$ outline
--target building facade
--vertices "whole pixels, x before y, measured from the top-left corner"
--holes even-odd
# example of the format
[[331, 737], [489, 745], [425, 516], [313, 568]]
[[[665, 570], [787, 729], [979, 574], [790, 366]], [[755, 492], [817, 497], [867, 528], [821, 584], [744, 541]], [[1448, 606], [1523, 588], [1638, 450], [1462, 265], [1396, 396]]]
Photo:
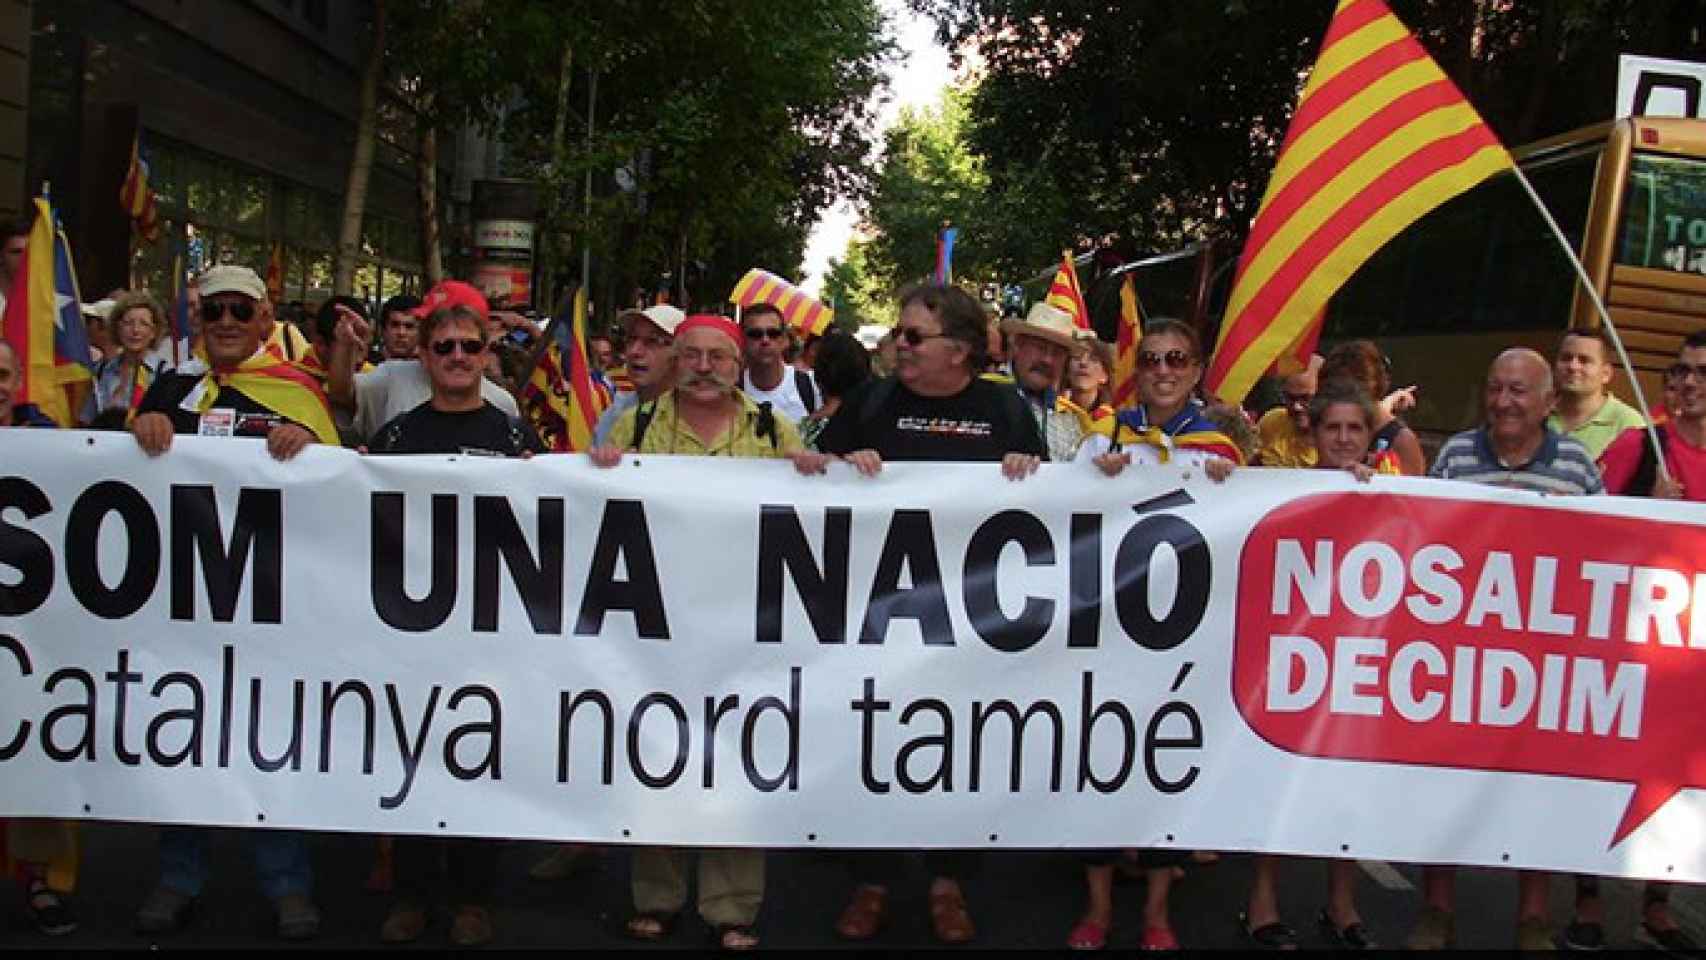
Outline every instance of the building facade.
[[[220, 262], [244, 263], [265, 274], [277, 250], [285, 300], [315, 301], [329, 294], [348, 169], [356, 134], [361, 70], [370, 44], [372, 3], [361, 0], [0, 0], [0, 209], [17, 211], [45, 184], [73, 243], [85, 300], [131, 284], [169, 291], [175, 263], [190, 271]], [[420, 289], [421, 261], [414, 164], [415, 115], [393, 90], [381, 95], [374, 168], [370, 180], [354, 291], [372, 300]], [[138, 135], [159, 206], [163, 229], [154, 243], [138, 243], [118, 197]], [[455, 168], [468, 152], [448, 148], [440, 151], [439, 190], [445, 238], [466, 235], [466, 183], [479, 173]]]

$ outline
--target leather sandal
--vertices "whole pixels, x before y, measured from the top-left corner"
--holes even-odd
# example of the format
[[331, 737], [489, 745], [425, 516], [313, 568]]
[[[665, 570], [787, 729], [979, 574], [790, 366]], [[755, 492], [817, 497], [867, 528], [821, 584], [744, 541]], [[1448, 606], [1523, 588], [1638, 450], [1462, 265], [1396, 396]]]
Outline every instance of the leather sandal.
[[884, 927], [887, 917], [887, 892], [868, 886], [858, 887], [835, 924], [835, 931], [841, 938], [852, 941], [868, 940], [876, 936]]
[[933, 893], [928, 897], [933, 931], [937, 940], [945, 944], [962, 944], [970, 942], [975, 936], [975, 927], [970, 916], [962, 893], [957, 891], [948, 893]]
[[623, 924], [623, 932], [629, 938], [637, 941], [654, 943], [668, 939], [672, 936], [680, 919], [680, 913], [652, 912], [643, 911], [634, 913]]

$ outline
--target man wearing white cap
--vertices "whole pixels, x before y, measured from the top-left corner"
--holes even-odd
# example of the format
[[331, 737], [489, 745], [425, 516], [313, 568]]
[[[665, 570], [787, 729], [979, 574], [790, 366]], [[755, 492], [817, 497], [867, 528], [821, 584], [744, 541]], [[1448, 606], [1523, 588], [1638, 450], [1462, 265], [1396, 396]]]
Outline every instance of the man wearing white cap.
[[675, 367], [671, 348], [675, 331], [686, 317], [681, 310], [665, 303], [638, 310], [627, 310], [616, 319], [623, 332], [622, 358], [635, 390], [617, 394], [612, 404], [602, 415], [595, 428], [594, 446], [606, 445], [617, 422], [627, 411], [643, 404], [653, 404], [674, 385]]
[[[432, 398], [432, 383], [418, 358], [387, 360], [370, 371], [354, 373], [354, 360], [365, 353], [372, 340], [372, 324], [348, 308], [338, 307], [339, 319], [335, 332], [331, 362], [327, 364], [327, 395], [333, 404], [353, 411], [352, 425], [357, 437], [371, 437], [384, 425]], [[490, 318], [490, 308], [484, 296], [467, 283], [448, 279], [435, 286], [412, 313], [423, 322], [436, 312], [461, 306], [476, 313], [484, 323]], [[514, 398], [499, 385], [483, 378], [480, 387], [482, 397], [511, 417], [520, 415]]]
[[1023, 320], [1012, 318], [1003, 322], [1001, 328], [1011, 344], [1011, 369], [1017, 388], [1031, 410], [1051, 461], [1071, 461], [1084, 435], [1083, 421], [1064, 401], [1059, 389], [1072, 354], [1078, 349], [1077, 328], [1067, 313], [1045, 302], [1038, 302]]

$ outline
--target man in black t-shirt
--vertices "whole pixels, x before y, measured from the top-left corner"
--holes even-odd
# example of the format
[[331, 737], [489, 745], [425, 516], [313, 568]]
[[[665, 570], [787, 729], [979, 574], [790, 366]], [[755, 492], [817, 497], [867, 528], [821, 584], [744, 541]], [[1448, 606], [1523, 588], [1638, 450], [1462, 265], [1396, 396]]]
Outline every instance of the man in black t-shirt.
[[[1045, 451], [1034, 419], [1014, 388], [979, 378], [988, 341], [984, 314], [978, 303], [960, 289], [944, 286], [922, 286], [903, 294], [896, 339], [895, 377], [868, 383], [848, 395], [819, 437], [819, 449], [847, 461], [866, 477], [878, 474], [884, 460], [998, 461], [1006, 478], [1019, 481], [1035, 472]], [[868, 940], [884, 925], [889, 888], [902, 869], [898, 853], [870, 851], [850, 856], [857, 887], [835, 926], [838, 935], [851, 940]], [[924, 857], [931, 879], [929, 901], [933, 932], [941, 943], [968, 943], [976, 934], [959, 881], [976, 861], [965, 851], [931, 850]]]
[[[376, 454], [459, 454], [526, 458], [545, 449], [530, 425], [496, 408], [482, 397], [483, 364], [489, 344], [483, 319], [471, 306], [453, 305], [438, 308], [420, 322], [418, 356], [432, 388], [430, 399], [379, 428], [367, 451]], [[496, 879], [499, 844], [494, 840], [405, 836], [396, 838], [393, 856], [398, 898], [381, 927], [381, 939], [388, 943], [413, 942], [427, 926], [428, 901], [438, 878], [443, 875], [455, 913], [448, 933], [453, 946], [478, 946], [492, 940], [493, 930], [488, 906]]]
[[1045, 452], [1033, 418], [1011, 387], [979, 378], [987, 339], [982, 311], [971, 297], [956, 288], [926, 285], [904, 295], [896, 336], [895, 377], [869, 382], [847, 396], [820, 436], [818, 448], [841, 457], [867, 476], [880, 472], [882, 460], [999, 461], [1006, 476], [1014, 480], [1033, 473]]

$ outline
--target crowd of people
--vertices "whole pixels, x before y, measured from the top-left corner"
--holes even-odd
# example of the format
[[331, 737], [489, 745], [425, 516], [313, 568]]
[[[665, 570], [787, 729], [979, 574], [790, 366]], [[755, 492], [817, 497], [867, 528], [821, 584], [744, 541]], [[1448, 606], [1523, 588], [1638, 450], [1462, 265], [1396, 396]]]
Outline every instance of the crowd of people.
[[[614, 396], [586, 456], [600, 468], [646, 453], [786, 459], [807, 477], [840, 460], [867, 477], [894, 461], [983, 461], [1015, 483], [1033, 476], [1042, 462], [1064, 462], [1109, 478], [1156, 463], [1196, 463], [1215, 482], [1252, 467], [1346, 470], [1365, 483], [1376, 475], [1419, 475], [1564, 495], [1612, 494], [1706, 500], [1706, 331], [1687, 338], [1665, 378], [1662, 470], [1635, 412], [1608, 392], [1616, 367], [1601, 330], [1570, 329], [1552, 359], [1526, 348], [1502, 352], [1487, 373], [1483, 424], [1448, 439], [1428, 465], [1420, 439], [1402, 420], [1415, 388], [1393, 389], [1386, 359], [1370, 341], [1345, 342], [1281, 382], [1282, 404], [1256, 417], [1201, 395], [1204, 349], [1195, 328], [1174, 320], [1151, 320], [1137, 349], [1137, 401], [1120, 410], [1112, 402], [1112, 349], [1048, 303], [1001, 321], [957, 287], [923, 284], [900, 296], [897, 324], [873, 357], [853, 336], [833, 332], [803, 344], [775, 307], [753, 306], [734, 319], [657, 304], [623, 311], [589, 351]], [[160, 346], [169, 329], [160, 302], [145, 291], [120, 292], [107, 307], [93, 389], [80, 418], [85, 427], [128, 430], [149, 456], [169, 456], [175, 435], [259, 438], [282, 461], [316, 444], [342, 444], [376, 456], [476, 451], [502, 457], [533, 457], [547, 450], [517, 398], [515, 370], [500, 346], [544, 333], [525, 317], [493, 309], [470, 284], [445, 280], [421, 298], [393, 298], [371, 317], [362, 301], [334, 297], [295, 324], [281, 320], [251, 268], [221, 264], [199, 275], [193, 309], [195, 336], [170, 362]], [[697, 910], [726, 950], [755, 948], [765, 887], [764, 852], [645, 848], [632, 850], [632, 914], [623, 929], [638, 941], [664, 939], [688, 907], [689, 869], [697, 870]], [[394, 886], [395, 904], [377, 930], [386, 943], [421, 938], [435, 899], [451, 906], [450, 941], [465, 947], [490, 941], [498, 841], [407, 837], [375, 843], [375, 875]], [[1083, 853], [1087, 906], [1063, 941], [1072, 949], [1103, 949], [1114, 921], [1113, 878], [1122, 869], [1145, 879], [1142, 946], [1177, 950], [1167, 901], [1180, 867], [1211, 852], [1106, 850]], [[58, 934], [75, 928], [76, 824], [20, 819], [9, 824], [7, 847], [39, 929]], [[274, 903], [279, 937], [313, 938], [321, 924], [303, 834], [256, 829], [247, 834], [261, 890]], [[159, 830], [160, 877], [135, 914], [139, 931], [160, 935], [183, 927], [208, 878], [207, 830], [174, 826]], [[867, 941], [884, 929], [905, 853], [873, 850], [847, 854], [850, 893], [833, 929], [848, 941]], [[931, 929], [942, 944], [970, 943], [978, 934], [963, 882], [979, 857], [972, 850], [925, 853]], [[1380, 939], [1358, 915], [1354, 863], [1327, 860], [1326, 906], [1315, 919], [1327, 939], [1345, 948], [1372, 949]], [[1300, 940], [1278, 911], [1275, 857], [1258, 857], [1243, 924], [1252, 944], [1284, 950]], [[1428, 868], [1420, 918], [1407, 943], [1416, 949], [1454, 946], [1452, 870]], [[1550, 949], [1545, 873], [1523, 872], [1515, 945]], [[1578, 878], [1575, 913], [1560, 936], [1567, 947], [1603, 947], [1603, 907], [1593, 878]], [[34, 407], [13, 401], [21, 366], [16, 350], [0, 340], [0, 427], [53, 427]], [[1640, 934], [1670, 950], [1694, 947], [1669, 910], [1665, 886], [1647, 885]], [[537, 876], [559, 875], [585, 849], [564, 844], [534, 868]], [[8, 240], [6, 272], [18, 269]]]

